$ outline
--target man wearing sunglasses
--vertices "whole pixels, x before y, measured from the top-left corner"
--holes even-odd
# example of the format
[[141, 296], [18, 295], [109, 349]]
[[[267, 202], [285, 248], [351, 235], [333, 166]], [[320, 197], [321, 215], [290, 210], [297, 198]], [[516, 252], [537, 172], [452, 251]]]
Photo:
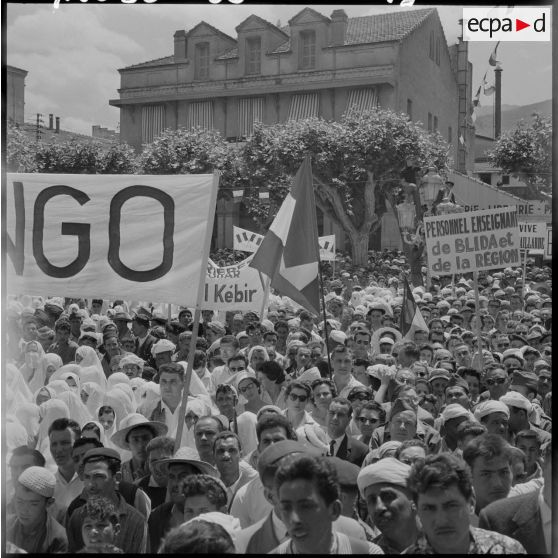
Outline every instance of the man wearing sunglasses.
[[481, 400], [491, 399], [492, 400], [497, 400], [508, 391], [510, 379], [507, 371], [501, 364], [492, 364], [494, 365], [489, 365], [485, 371], [484, 379], [484, 383], [488, 391], [481, 394]]

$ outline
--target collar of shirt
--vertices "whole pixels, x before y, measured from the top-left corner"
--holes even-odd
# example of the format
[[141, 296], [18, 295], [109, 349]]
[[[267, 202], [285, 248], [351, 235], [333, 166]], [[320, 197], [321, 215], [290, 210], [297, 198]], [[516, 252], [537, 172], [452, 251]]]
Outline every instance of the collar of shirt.
[[58, 483], [63, 486], [69, 486], [77, 483], [78, 481], [81, 482], [79, 478], [77, 473], [75, 471], [70, 481], [66, 481], [64, 477], [61, 474], [58, 468], [57, 469], [55, 473], [55, 476]]
[[138, 347], [143, 345], [143, 344], [149, 335], [149, 331], [145, 336], [141, 337], [137, 337], [138, 341]]
[[277, 515], [274, 509], [272, 512], [272, 526], [275, 534], [279, 543], [283, 542], [288, 536], [287, 530], [285, 525]]

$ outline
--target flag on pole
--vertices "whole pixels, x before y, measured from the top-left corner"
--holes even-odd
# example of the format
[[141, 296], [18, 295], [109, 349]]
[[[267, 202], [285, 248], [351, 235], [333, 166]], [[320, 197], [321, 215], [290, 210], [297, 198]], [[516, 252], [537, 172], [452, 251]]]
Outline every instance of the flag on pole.
[[415, 331], [429, 331], [428, 327], [419, 309], [416, 304], [409, 284], [406, 278], [404, 278], [404, 288], [402, 309], [400, 319], [400, 330], [403, 337], [412, 340]]
[[320, 312], [319, 295], [319, 250], [316, 213], [310, 157], [306, 157], [294, 178], [292, 186], [262, 242], [249, 265], [271, 278], [271, 287], [277, 290], [282, 296], [287, 296], [316, 315]]
[[489, 58], [489, 65], [491, 66], [495, 66], [500, 63], [499, 62], [496, 58], [497, 54], [497, 50], [500, 43], [500, 41], [498, 41], [495, 46], [494, 49]]
[[487, 74], [486, 72], [483, 78], [483, 85], [484, 95], [488, 96], [494, 94], [495, 90], [495, 85], [489, 85], [489, 84], [486, 78]]
[[478, 89], [476, 94], [473, 100], [473, 106], [475, 107], [480, 106], [480, 97], [482, 86], [481, 84]]

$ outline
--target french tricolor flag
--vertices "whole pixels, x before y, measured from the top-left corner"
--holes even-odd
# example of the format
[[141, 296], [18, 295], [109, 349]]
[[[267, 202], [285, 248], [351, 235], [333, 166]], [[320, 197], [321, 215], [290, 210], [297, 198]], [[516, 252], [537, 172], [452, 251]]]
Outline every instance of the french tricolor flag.
[[413, 340], [415, 331], [430, 331], [416, 303], [407, 279], [404, 277], [404, 284], [403, 301], [400, 319], [400, 330], [403, 337], [409, 340]]
[[311, 312], [318, 314], [320, 309], [319, 300], [319, 250], [316, 211], [310, 157], [306, 157], [294, 178], [293, 183], [274, 220], [249, 265], [271, 278], [270, 285], [282, 295], [287, 296]]

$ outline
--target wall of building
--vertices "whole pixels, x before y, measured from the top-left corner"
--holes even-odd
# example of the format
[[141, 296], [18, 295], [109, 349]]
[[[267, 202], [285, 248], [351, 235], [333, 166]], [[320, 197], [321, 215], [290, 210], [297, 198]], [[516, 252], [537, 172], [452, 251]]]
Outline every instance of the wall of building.
[[6, 115], [7, 121], [19, 124], [24, 124], [24, 98], [25, 78], [29, 72], [12, 66], [7, 66], [6, 77]]

